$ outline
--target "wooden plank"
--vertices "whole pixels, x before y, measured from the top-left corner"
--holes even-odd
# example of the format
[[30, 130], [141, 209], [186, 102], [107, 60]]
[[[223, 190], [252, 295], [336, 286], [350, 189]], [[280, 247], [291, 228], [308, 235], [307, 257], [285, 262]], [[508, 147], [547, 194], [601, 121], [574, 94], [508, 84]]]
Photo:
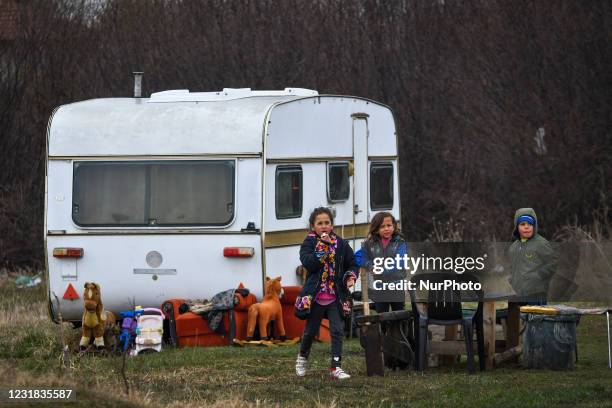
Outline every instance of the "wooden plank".
[[[441, 359], [442, 365], [453, 365], [457, 359], [457, 355], [465, 354], [465, 346], [463, 346], [462, 351], [455, 353], [445, 352], [447, 353], [434, 353], [433, 351], [429, 351], [433, 354], [445, 354], [445, 356]], [[458, 325], [453, 325], [451, 326], [445, 326], [445, 334], [444, 341], [453, 341], [457, 339], [458, 329]]]
[[[506, 327], [506, 350], [511, 349], [519, 345], [520, 321], [520, 307], [518, 303], [514, 302], [508, 302], [508, 313]], [[511, 360], [514, 362], [517, 362], [519, 358], [515, 357]]]
[[366, 370], [368, 376], [384, 376], [384, 363], [382, 349], [380, 328], [380, 324], [367, 324], [362, 326], [360, 331], [364, 341], [363, 341], [366, 357]]
[[361, 267], [359, 270], [360, 276], [361, 287], [363, 307], [363, 312], [364, 316], [370, 316], [370, 310], [369, 297], [368, 290], [367, 273], [365, 268]]
[[502, 353], [496, 354], [494, 359], [495, 363], [496, 366], [502, 363], [502, 362], [516, 359], [521, 353], [522, 355], [522, 346], [519, 345], [512, 348], [508, 349]]
[[485, 301], [483, 305], [483, 326], [485, 349], [485, 366], [488, 371], [494, 369], [495, 345], [495, 301]]
[[[384, 362], [382, 350], [380, 324], [367, 322], [359, 328], [362, 338], [362, 343], [365, 349], [366, 367], [367, 375], [371, 376], [375, 375], [384, 376]], [[362, 298], [365, 316], [369, 316], [370, 314], [366, 271], [362, 267], [360, 270], [361, 275], [362, 293]]]
[[506, 335], [507, 345], [507, 349], [518, 346], [519, 342], [520, 322], [520, 305], [514, 302], [510, 302], [508, 305], [508, 314], [506, 327], [507, 329]]

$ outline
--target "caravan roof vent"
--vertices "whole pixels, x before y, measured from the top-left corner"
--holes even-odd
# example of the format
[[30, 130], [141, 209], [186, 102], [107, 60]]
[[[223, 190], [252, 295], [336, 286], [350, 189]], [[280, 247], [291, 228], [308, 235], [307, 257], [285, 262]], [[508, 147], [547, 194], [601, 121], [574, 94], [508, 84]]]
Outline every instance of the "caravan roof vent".
[[220, 101], [238, 99], [252, 97], [279, 96], [315, 96], [319, 95], [317, 91], [303, 88], [285, 88], [284, 90], [270, 91], [254, 91], [250, 88], [225, 88], [221, 91], [215, 92], [191, 92], [185, 89], [177, 90], [171, 90], [153, 93], [148, 101], [149, 103], [170, 102], [203, 102]]

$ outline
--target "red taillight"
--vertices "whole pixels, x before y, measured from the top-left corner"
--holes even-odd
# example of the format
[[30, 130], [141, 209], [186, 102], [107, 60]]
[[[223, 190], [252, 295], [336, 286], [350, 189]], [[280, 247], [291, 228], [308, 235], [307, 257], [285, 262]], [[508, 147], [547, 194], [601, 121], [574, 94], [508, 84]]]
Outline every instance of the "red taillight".
[[226, 257], [252, 257], [254, 254], [254, 248], [252, 247], [225, 247], [223, 250], [223, 255]]
[[53, 256], [59, 258], [82, 258], [84, 253], [83, 248], [54, 248], [53, 251]]

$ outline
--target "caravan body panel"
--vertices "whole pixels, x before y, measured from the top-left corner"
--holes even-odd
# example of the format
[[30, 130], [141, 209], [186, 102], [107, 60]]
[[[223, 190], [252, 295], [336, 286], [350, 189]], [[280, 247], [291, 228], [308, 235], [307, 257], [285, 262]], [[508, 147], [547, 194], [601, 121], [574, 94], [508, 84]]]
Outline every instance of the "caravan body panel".
[[278, 101], [288, 100], [293, 97], [258, 97], [216, 102], [198, 102], [150, 103], [145, 99], [119, 98], [87, 100], [60, 107], [53, 117], [49, 137], [49, 157], [118, 156], [224, 155], [247, 153], [261, 154], [264, 118], [270, 106]]
[[[94, 281], [100, 284], [105, 307], [116, 312], [138, 305], [155, 308], [169, 298], [209, 299], [216, 293], [243, 284], [258, 297], [262, 296], [265, 276], [282, 276], [284, 285], [300, 284], [294, 269], [299, 263], [299, 247], [308, 230], [308, 215], [317, 206], [330, 206], [336, 213], [336, 231], [358, 248], [365, 235], [369, 220], [378, 209], [371, 206], [371, 185], [372, 165], [379, 163], [392, 192], [384, 205], [399, 219], [397, 141], [393, 116], [388, 107], [361, 98], [330, 96], [307, 96], [317, 93], [309, 90], [289, 90], [266, 93], [238, 90], [219, 96], [178, 91], [158, 94], [150, 99], [115, 98], [90, 100], [60, 107], [51, 119], [48, 134], [47, 189], [45, 201], [47, 273], [52, 319], [57, 320], [57, 295], [64, 320], [80, 320], [83, 308], [82, 300], [61, 299], [70, 284], [82, 296], [84, 282]], [[151, 175], [156, 166], [210, 161], [231, 161], [234, 171], [233, 202], [226, 205], [232, 219], [219, 225], [159, 225], [152, 215], [139, 225], [121, 225], [123, 215], [107, 210], [108, 203], [95, 204], [119, 221], [108, 225], [83, 223], [81, 219], [88, 205], [81, 203], [83, 192], [76, 194], [77, 169], [95, 165], [147, 167], [147, 188], [135, 182], [134, 188], [146, 191], [146, 211], [151, 212]], [[299, 181], [301, 190], [290, 189], [283, 199], [291, 206], [296, 192], [300, 194], [300, 212], [278, 215], [276, 186]], [[330, 175], [332, 170], [342, 177], [352, 174], [340, 190], [343, 195], [339, 200], [330, 195]], [[222, 253], [225, 247], [252, 247], [255, 255], [245, 258], [228, 258]], [[64, 247], [84, 248], [83, 258], [55, 258], [52, 249]], [[167, 190], [156, 194], [172, 196], [174, 189], [169, 184]], [[92, 201], [113, 201], [100, 194]], [[90, 218], [96, 220], [96, 212], [90, 209]], [[110, 178], [99, 177], [106, 183]]]
[[[166, 300], [172, 298], [199, 299], [208, 298], [213, 294], [235, 287], [242, 282], [246, 287], [253, 288], [256, 295], [261, 297], [261, 292], [256, 290], [261, 286], [261, 251], [257, 250], [252, 258], [224, 258], [223, 247], [234, 246], [259, 248], [259, 235], [177, 234], [168, 235], [160, 234], [134, 235], [114, 234], [88, 236], [82, 235], [48, 236], [49, 248], [66, 246], [84, 248], [84, 256], [80, 259], [61, 259], [50, 257], [48, 261], [51, 274], [49, 282], [50, 294], [56, 294], [60, 300], [70, 284], [75, 288], [81, 298], [85, 282], [96, 282], [100, 284], [103, 302], [106, 308], [115, 312], [132, 309], [136, 305], [147, 307], [161, 304]], [[83, 312], [82, 299], [76, 301], [61, 301], [62, 317], [67, 320], [80, 320]], [[161, 255], [162, 263], [154, 268], [147, 263], [147, 257], [153, 250]]]
[[[280, 103], [271, 110], [266, 139], [265, 221], [266, 270], [275, 275], [282, 275], [284, 284], [301, 284], [300, 279], [294, 271], [299, 264], [299, 247], [308, 232], [308, 218], [314, 208], [324, 206], [332, 208], [335, 213], [335, 232], [349, 240], [354, 249], [359, 249], [362, 241], [366, 237], [368, 225], [373, 215], [382, 209], [371, 207], [370, 179], [372, 162], [392, 167], [392, 176], [389, 181], [393, 199], [384, 209], [390, 212], [399, 220], [400, 212], [396, 129], [392, 112], [388, 107], [366, 99], [338, 96], [322, 96]], [[295, 167], [301, 171], [302, 205], [301, 212], [289, 218], [278, 218], [278, 200], [276, 188], [278, 172]], [[348, 164], [352, 173], [348, 179], [349, 189], [343, 199], [335, 200], [330, 195], [330, 165]]]
[[[261, 196], [261, 158], [237, 158], [236, 162], [235, 207], [232, 224], [221, 228], [210, 227], [196, 228], [185, 227], [97, 228], [88, 228], [77, 226], [72, 218], [73, 168], [80, 160], [50, 160], [48, 168], [49, 178], [47, 208], [47, 255], [49, 290], [51, 300], [60, 298], [63, 318], [67, 320], [80, 320], [84, 306], [81, 299], [74, 301], [61, 299], [70, 283], [81, 296], [84, 282], [93, 281], [100, 284], [105, 306], [113, 311], [130, 310], [134, 305], [157, 306], [169, 298], [208, 299], [218, 292], [243, 284], [252, 290], [256, 296], [262, 296], [262, 275], [261, 236], [254, 232], [240, 232], [251, 222], [259, 228], [261, 216], [261, 201], [252, 198]], [[53, 258], [53, 249], [63, 247], [83, 248], [84, 255], [81, 259]], [[223, 256], [224, 247], [241, 247], [254, 248], [254, 256], [247, 258], [228, 258]], [[161, 263], [147, 264], [147, 258], [153, 251], [161, 256]]]

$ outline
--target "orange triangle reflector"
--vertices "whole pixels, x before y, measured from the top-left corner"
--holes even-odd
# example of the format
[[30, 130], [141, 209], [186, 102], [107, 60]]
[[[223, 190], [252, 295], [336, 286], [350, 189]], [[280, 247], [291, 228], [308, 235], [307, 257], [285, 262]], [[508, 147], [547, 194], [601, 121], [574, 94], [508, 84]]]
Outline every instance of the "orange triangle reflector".
[[68, 286], [63, 296], [63, 299], [70, 300], [74, 300], [79, 299], [79, 296], [76, 291], [72, 285], [73, 284], [68, 284]]

